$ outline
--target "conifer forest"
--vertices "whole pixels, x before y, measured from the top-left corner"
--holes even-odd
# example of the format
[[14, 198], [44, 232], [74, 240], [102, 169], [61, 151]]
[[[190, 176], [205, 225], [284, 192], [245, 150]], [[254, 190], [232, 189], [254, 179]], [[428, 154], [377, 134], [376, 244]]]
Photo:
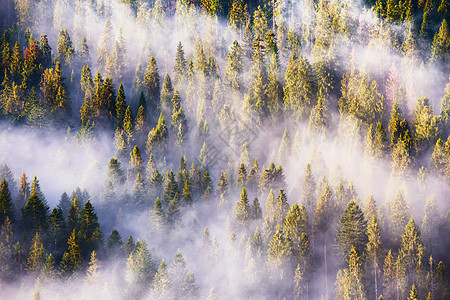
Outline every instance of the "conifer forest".
[[0, 299], [108, 299], [343, 300], [447, 300], [450, 295], [450, 0], [0, 0]]

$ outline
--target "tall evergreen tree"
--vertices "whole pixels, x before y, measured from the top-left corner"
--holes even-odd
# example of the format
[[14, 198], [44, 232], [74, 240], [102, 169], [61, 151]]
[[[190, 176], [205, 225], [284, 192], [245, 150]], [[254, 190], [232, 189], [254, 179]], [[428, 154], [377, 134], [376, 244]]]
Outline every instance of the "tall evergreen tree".
[[144, 89], [146, 93], [147, 103], [147, 109], [150, 115], [151, 119], [155, 118], [157, 113], [160, 108], [159, 104], [160, 100], [160, 81], [158, 68], [156, 63], [156, 59], [152, 56], [149, 61], [145, 72], [144, 79]]
[[4, 177], [2, 178], [0, 185], [0, 224], [3, 224], [8, 217], [12, 222], [14, 219], [14, 205], [11, 198], [11, 194], [8, 187], [8, 183], [6, 181]]
[[173, 81], [175, 86], [183, 82], [183, 81], [186, 77], [187, 73], [187, 62], [185, 58], [185, 54], [180, 40], [177, 46], [177, 50], [175, 59], [175, 63], [173, 71]]
[[237, 202], [234, 209], [234, 213], [235, 221], [236, 221], [238, 225], [245, 227], [249, 222], [251, 218], [251, 207], [249, 203], [247, 192], [245, 188], [243, 186], [240, 201]]
[[347, 206], [347, 207], [339, 222], [339, 227], [337, 231], [336, 240], [341, 251], [342, 257], [346, 258], [346, 256], [350, 251], [353, 247], [361, 255], [363, 254], [367, 243], [368, 239], [366, 231], [367, 227], [367, 222], [362, 211], [358, 205], [354, 200], [351, 200]]

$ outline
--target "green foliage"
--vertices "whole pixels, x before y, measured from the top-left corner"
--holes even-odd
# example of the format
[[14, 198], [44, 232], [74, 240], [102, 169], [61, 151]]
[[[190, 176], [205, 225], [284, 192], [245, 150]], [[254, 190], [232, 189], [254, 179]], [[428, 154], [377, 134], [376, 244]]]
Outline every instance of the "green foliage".
[[244, 227], [248, 224], [251, 218], [251, 207], [249, 203], [247, 192], [245, 188], [243, 186], [240, 201], [237, 202], [234, 209], [234, 217], [237, 224]]
[[0, 224], [3, 224], [8, 217], [10, 220], [14, 220], [14, 205], [11, 198], [11, 194], [8, 187], [8, 183], [6, 181], [4, 176], [0, 184]]
[[348, 204], [346, 209], [339, 222], [339, 226], [337, 231], [336, 240], [341, 253], [341, 256], [345, 258], [352, 248], [362, 255], [364, 252], [368, 239], [366, 231], [367, 227], [367, 222], [362, 211], [358, 205], [353, 199]]
[[165, 119], [162, 113], [161, 112], [157, 125], [149, 132], [146, 147], [148, 153], [152, 152], [156, 155], [160, 155], [163, 153], [166, 146], [166, 141], [168, 138], [168, 130], [167, 128]]
[[160, 84], [159, 73], [155, 58], [152, 56], [149, 61], [145, 72], [144, 77], [143, 83], [146, 94], [146, 98], [148, 99], [147, 104], [147, 109], [151, 115], [155, 115], [155, 114], [160, 108], [159, 104], [160, 98]]
[[59, 61], [62, 65], [70, 65], [73, 59], [75, 54], [75, 50], [70, 39], [67, 29], [65, 29], [61, 28], [58, 39], [57, 50], [57, 57]]

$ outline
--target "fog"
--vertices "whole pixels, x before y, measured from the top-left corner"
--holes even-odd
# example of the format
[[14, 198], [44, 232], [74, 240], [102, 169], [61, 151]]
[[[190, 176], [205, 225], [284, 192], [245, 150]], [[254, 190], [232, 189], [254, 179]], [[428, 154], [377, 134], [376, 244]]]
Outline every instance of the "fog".
[[[340, 116], [337, 110], [339, 91], [333, 90], [326, 95], [328, 128], [322, 133], [311, 131], [307, 120], [299, 121], [292, 118], [261, 124], [249, 117], [243, 103], [248, 90], [235, 91], [221, 83], [223, 98], [220, 103], [213, 104], [212, 94], [216, 81], [210, 79], [207, 100], [200, 106], [200, 77], [197, 73], [194, 83], [194, 95], [190, 100], [188, 83], [177, 85], [181, 95], [181, 105], [186, 115], [190, 132], [185, 146], [180, 149], [173, 146], [175, 133], [168, 125], [171, 144], [162, 157], [156, 157], [155, 166], [164, 177], [171, 169], [177, 175], [181, 154], [187, 157], [187, 173], [192, 163], [200, 165], [199, 157], [203, 143], [207, 146], [213, 193], [207, 200], [198, 192], [191, 207], [182, 207], [180, 221], [172, 228], [158, 229], [152, 217], [153, 206], [157, 196], [162, 199], [162, 191], [146, 192], [144, 204], [140, 207], [131, 206], [134, 178], [128, 178], [126, 183], [118, 188], [113, 201], [105, 197], [109, 159], [117, 156], [113, 131], [99, 130], [88, 142], [77, 139], [79, 112], [84, 97], [75, 87], [70, 87], [74, 113], [70, 122], [72, 128], [37, 129], [5, 124], [0, 125], [0, 159], [10, 167], [18, 187], [22, 170], [26, 173], [29, 182], [37, 176], [50, 208], [57, 206], [64, 191], [69, 195], [78, 188], [87, 191], [98, 215], [105, 242], [113, 229], [118, 229], [124, 243], [131, 234], [135, 241], [145, 239], [156, 269], [163, 258], [169, 269], [177, 250], [182, 252], [188, 270], [192, 270], [199, 293], [197, 299], [206, 299], [213, 288], [219, 299], [281, 299], [292, 292], [291, 282], [294, 276], [289, 268], [280, 267], [274, 271], [267, 266], [267, 247], [263, 248], [261, 255], [248, 254], [247, 239], [252, 237], [256, 228], [263, 232], [266, 201], [270, 188], [262, 193], [258, 188], [249, 189], [248, 197], [250, 204], [256, 196], [263, 210], [263, 219], [254, 220], [244, 229], [233, 223], [233, 209], [241, 194], [241, 188], [234, 185], [240, 164], [244, 161], [247, 175], [255, 158], [259, 164], [259, 174], [273, 162], [283, 168], [284, 181], [280, 185], [285, 189], [289, 205], [306, 203], [301, 191], [306, 169], [310, 163], [317, 188], [313, 206], [306, 209], [314, 212], [325, 181], [329, 183], [335, 200], [339, 181], [347, 191], [353, 184], [357, 203], [364, 208], [369, 194], [374, 197], [377, 207], [387, 209], [399, 190], [404, 191], [409, 211], [418, 225], [422, 222], [426, 199], [432, 195], [436, 197], [441, 217], [450, 209], [450, 186], [431, 171], [424, 187], [418, 183], [417, 175], [421, 166], [430, 167], [431, 148], [415, 161], [409, 176], [397, 177], [392, 170], [392, 160], [390, 156], [375, 161], [366, 156], [364, 143], [367, 127]], [[120, 31], [126, 46], [125, 70], [113, 82], [116, 89], [123, 82], [128, 104], [136, 116], [141, 89], [135, 87], [138, 65], [145, 70], [151, 55], [157, 59], [161, 86], [166, 72], [172, 77], [177, 45], [181, 40], [187, 61], [194, 59], [196, 43], [201, 42], [207, 57], [214, 56], [219, 74], [224, 79], [228, 54], [235, 38], [243, 46], [242, 34], [230, 27], [228, 21], [207, 15], [196, 8], [183, 7], [182, 2], [177, 2], [173, 13], [167, 14], [162, 22], [152, 17], [151, 5], [143, 1], [136, 14], [127, 5], [116, 1], [57, 1], [36, 1], [32, 14], [32, 31], [35, 38], [46, 33], [55, 56], [60, 27], [68, 30], [77, 54], [84, 34], [90, 51], [92, 76], [99, 70], [104, 75], [104, 68], [97, 65], [97, 57], [107, 19], [111, 22], [113, 35], [108, 44], [110, 50]], [[346, 33], [332, 37], [326, 58], [334, 63], [336, 74], [353, 71], [378, 82], [379, 92], [386, 97], [387, 76], [397, 76], [398, 84], [406, 89], [404, 116], [410, 120], [418, 98], [427, 97], [437, 116], [448, 80], [448, 68], [422, 63], [427, 51], [419, 49], [414, 57], [407, 57], [385, 36], [396, 35], [404, 40], [408, 25], [381, 25], [373, 11], [366, 8], [360, 1], [332, 1], [328, 4], [339, 8], [340, 15], [348, 17], [354, 27]], [[99, 262], [100, 267], [95, 282], [87, 283], [83, 271], [74, 275], [69, 279], [42, 286], [31, 274], [1, 284], [1, 295], [7, 299], [30, 299], [38, 289], [42, 299], [116, 299], [133, 297], [123, 291], [127, 289], [126, 257], [104, 259]], [[310, 274], [309, 299], [323, 299], [334, 296], [336, 274], [343, 262], [334, 249], [337, 224], [342, 211], [338, 211], [320, 244], [310, 237], [316, 264]], [[292, 8], [276, 17], [277, 28], [286, 23], [301, 39], [300, 53], [313, 65], [320, 57], [306, 38], [326, 36], [317, 22], [316, 2], [304, 0], [291, 2]], [[282, 82], [292, 52], [283, 48], [279, 54], [279, 77]], [[217, 186], [221, 172], [227, 172], [230, 188], [225, 200], [221, 199]], [[243, 79], [246, 88], [254, 78], [251, 60], [245, 57]], [[71, 66], [63, 70], [68, 83], [72, 69], [78, 82], [82, 67], [75, 57]], [[198, 137], [196, 129], [202, 118], [208, 122], [209, 137]], [[159, 299], [148, 284], [136, 298]], [[222, 125], [224, 106], [229, 108], [232, 116], [226, 121], [237, 124], [236, 128]], [[129, 154], [119, 160], [124, 172], [131, 167]], [[283, 155], [279, 154], [285, 129], [288, 133], [287, 146]], [[323, 245], [328, 245], [327, 274], [324, 270]], [[142, 148], [142, 157], [146, 167], [150, 154]], [[210, 233], [210, 243], [204, 241], [205, 226]], [[385, 239], [387, 224], [386, 219], [381, 227]], [[248, 155], [241, 150], [244, 143], [248, 143]], [[384, 111], [384, 118], [389, 120], [390, 108]], [[236, 235], [234, 243], [229, 241], [232, 231]], [[171, 119], [170, 114], [165, 113], [167, 124]], [[308, 217], [311, 226], [313, 218], [312, 212]], [[129, 153], [134, 145], [128, 145]], [[169, 293], [168, 298], [177, 298]]]

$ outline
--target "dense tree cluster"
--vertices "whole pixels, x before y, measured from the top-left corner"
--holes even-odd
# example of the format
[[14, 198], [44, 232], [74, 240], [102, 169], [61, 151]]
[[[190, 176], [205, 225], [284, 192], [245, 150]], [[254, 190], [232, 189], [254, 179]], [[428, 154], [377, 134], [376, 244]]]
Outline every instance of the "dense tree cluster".
[[[57, 205], [51, 208], [36, 176], [30, 182], [24, 170], [19, 179], [4, 161], [0, 171], [0, 297], [3, 285], [23, 279], [25, 275], [36, 280], [33, 289], [38, 300], [47, 287], [63, 282], [105, 288], [94, 292], [103, 297], [167, 299], [231, 298], [274, 299], [329, 299], [447, 299], [450, 295], [446, 265], [450, 265], [450, 244], [439, 237], [450, 236], [450, 211], [442, 211], [438, 204], [450, 189], [450, 76], [444, 91], [425, 93], [413, 73], [448, 75], [450, 68], [450, 7], [447, 1], [368, 1], [360, 16], [354, 16], [355, 1], [301, 1], [302, 12], [295, 1], [248, 1], [238, 0], [120, 1], [114, 4], [125, 10], [137, 30], [148, 31], [149, 44], [135, 46], [107, 1], [76, 1], [67, 8], [66, 1], [17, 0], [0, 26], [4, 31], [0, 39], [0, 121], [10, 127], [67, 131], [64, 143], [73, 149], [98, 142], [100, 134], [113, 140], [115, 154], [104, 167], [103, 192], [92, 196], [77, 187], [70, 196], [63, 192]], [[328, 168], [333, 151], [348, 151], [358, 162], [360, 149], [362, 164], [348, 169], [362, 168], [369, 188], [356, 184], [337, 167], [333, 173]], [[387, 73], [357, 55], [361, 47], [369, 53], [385, 52], [394, 58]], [[143, 214], [146, 220], [143, 237], [122, 239], [120, 232], [128, 232], [124, 224]], [[97, 42], [83, 22], [93, 17], [102, 27]], [[170, 30], [181, 30], [176, 42], [165, 43]], [[412, 199], [424, 212], [422, 221], [412, 209]], [[65, 24], [65, 8], [74, 12], [70, 24]], [[437, 182], [440, 188], [435, 194], [427, 180]], [[216, 287], [212, 278], [226, 278]], [[177, 245], [163, 250], [153, 248], [162, 245]], [[105, 274], [113, 267], [114, 277]]]

